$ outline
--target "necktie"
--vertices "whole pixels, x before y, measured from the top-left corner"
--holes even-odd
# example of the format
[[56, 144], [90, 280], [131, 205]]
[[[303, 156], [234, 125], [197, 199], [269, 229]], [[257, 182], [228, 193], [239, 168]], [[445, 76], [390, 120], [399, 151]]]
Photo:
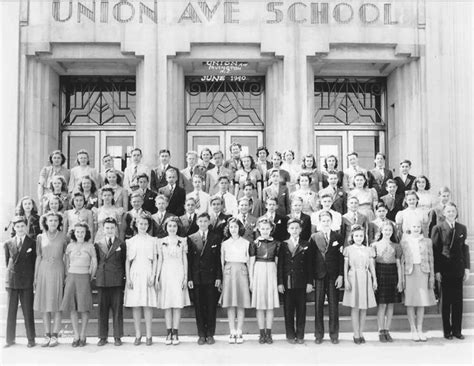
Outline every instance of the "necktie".
[[163, 219], [163, 215], [164, 217], [163, 213], [160, 212], [158, 213], [159, 217], [159, 222], [161, 226]]
[[21, 249], [23, 240], [20, 238], [19, 239], [17, 245], [18, 250], [20, 250]]
[[220, 175], [220, 171], [221, 167], [219, 166], [217, 169], [217, 175], [219, 176]]
[[112, 241], [110, 237], [108, 240], [107, 248], [108, 246], [108, 250], [109, 252], [112, 246]]
[[357, 213], [354, 213], [353, 219], [353, 223], [356, 224], [357, 222]]
[[190, 175], [192, 178], [193, 174], [193, 168], [190, 168]]
[[222, 205], [222, 211], [224, 212], [226, 211], [225, 206], [226, 206], [225, 203], [224, 193], [221, 193]]
[[329, 234], [327, 231], [325, 234], [326, 243], [328, 244], [329, 242]]
[[174, 190], [174, 186], [170, 186], [170, 198], [173, 194]]
[[246, 220], [246, 216], [244, 213], [243, 218], [243, 225], [246, 226], [247, 218]]
[[200, 208], [200, 205], [199, 192], [196, 192], [196, 198], [195, 196], [196, 204], [196, 208]]
[[136, 179], [138, 168], [137, 164], [136, 166], [135, 164], [133, 173], [132, 178], [132, 182]]
[[202, 235], [202, 239], [203, 247], [206, 243], [206, 238], [207, 240], [206, 235], [203, 231]]

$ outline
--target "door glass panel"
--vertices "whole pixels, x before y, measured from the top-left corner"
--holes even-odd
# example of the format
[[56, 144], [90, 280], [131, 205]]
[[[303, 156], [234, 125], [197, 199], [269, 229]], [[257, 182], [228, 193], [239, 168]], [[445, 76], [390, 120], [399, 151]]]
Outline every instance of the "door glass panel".
[[353, 136], [353, 151], [357, 152], [359, 156], [359, 165], [366, 169], [372, 169], [375, 155], [379, 150], [379, 136]]
[[316, 136], [316, 157], [319, 168], [323, 167], [325, 157], [330, 155], [334, 155], [338, 158], [339, 164], [338, 169], [342, 169], [342, 145], [343, 141], [342, 136]]
[[220, 150], [222, 150], [222, 142], [220, 136], [192, 136], [192, 150], [197, 151], [199, 156], [200, 156], [202, 150], [206, 147], [208, 148], [214, 153]]
[[95, 142], [96, 136], [68, 136], [68, 157], [67, 155], [68, 161], [68, 167], [71, 168], [76, 166], [76, 155], [78, 150], [85, 149], [89, 153], [90, 163], [90, 167], [95, 167], [95, 158], [96, 154], [95, 147]]
[[[230, 141], [232, 143], [240, 143], [242, 146], [242, 155], [252, 155], [255, 159], [255, 154], [257, 150], [259, 143], [258, 136], [231, 136]], [[227, 147], [225, 151], [229, 152], [229, 147]]]
[[114, 160], [114, 168], [119, 170], [124, 171], [126, 167], [130, 162], [130, 152], [133, 148], [134, 144], [134, 140], [133, 136], [107, 136], [105, 142], [106, 140], [106, 145], [105, 149], [106, 153], [111, 155]]

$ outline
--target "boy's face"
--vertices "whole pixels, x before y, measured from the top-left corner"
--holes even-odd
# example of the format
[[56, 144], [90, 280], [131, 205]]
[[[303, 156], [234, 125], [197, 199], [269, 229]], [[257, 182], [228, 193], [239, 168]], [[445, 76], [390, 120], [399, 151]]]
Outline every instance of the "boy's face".
[[115, 236], [116, 229], [116, 225], [112, 223], [104, 223], [104, 225], [103, 226], [105, 235], [109, 237]]
[[226, 179], [221, 179], [219, 182], [219, 186], [220, 192], [222, 192], [224, 193], [228, 191], [229, 185], [229, 181]]
[[354, 155], [350, 155], [348, 158], [349, 165], [355, 167], [357, 166], [358, 162], [358, 158]]
[[280, 176], [278, 172], [274, 172], [273, 174], [272, 172], [271, 179], [271, 183], [275, 185], [279, 184], [280, 180]]
[[159, 211], [165, 211], [167, 207], [168, 203], [163, 199], [159, 198], [161, 199], [156, 200], [155, 203], [156, 206]]
[[195, 212], [196, 205], [194, 201], [190, 200], [187, 200], [185, 204], [185, 209], [188, 214], [191, 214]]
[[375, 159], [375, 163], [377, 167], [384, 167], [385, 163], [385, 161], [382, 155], [377, 155]]
[[295, 199], [291, 204], [291, 208], [292, 212], [297, 213], [301, 213], [302, 209], [302, 202], [299, 200]]
[[193, 154], [189, 154], [191, 155], [187, 155], [186, 160], [189, 167], [193, 167], [195, 166], [197, 161], [197, 157]]
[[324, 210], [329, 210], [332, 206], [333, 201], [332, 200], [330, 197], [325, 197], [321, 200], [321, 204]]
[[400, 170], [401, 174], [408, 174], [410, 170], [411, 166], [407, 163], [402, 163], [400, 166]]
[[251, 197], [253, 193], [253, 191], [252, 187], [248, 186], [247, 185], [244, 189], [244, 195], [247, 197]]
[[141, 159], [141, 153], [138, 151], [136, 150], [132, 152], [131, 158], [133, 163], [136, 164], [140, 163]]
[[276, 155], [273, 155], [272, 158], [273, 167], [276, 168], [280, 167], [281, 163], [281, 159], [280, 156]]
[[166, 180], [169, 185], [174, 185], [176, 183], [177, 179], [176, 172], [172, 170], [168, 170], [166, 173]]
[[457, 210], [455, 207], [451, 206], [446, 206], [443, 212], [444, 214], [444, 215], [448, 221], [453, 222], [455, 221], [457, 214]]
[[113, 161], [112, 157], [109, 156], [105, 158], [104, 157], [103, 161], [105, 169], [108, 169], [113, 168]]
[[131, 204], [133, 208], [133, 209], [137, 209], [137, 210], [141, 208], [143, 204], [143, 200], [139, 197], [135, 197], [131, 199]]
[[326, 215], [325, 215], [321, 217], [320, 222], [322, 228], [327, 230], [328, 229], [331, 227], [332, 221], [330, 217]]
[[348, 209], [353, 212], [357, 211], [359, 204], [357, 200], [355, 199], [349, 199], [347, 205], [348, 205]]
[[441, 192], [440, 198], [442, 203], [446, 203], [449, 202], [450, 198], [450, 193], [448, 192], [443, 192], [442, 194]]
[[249, 205], [248, 201], [242, 200], [239, 204], [238, 208], [240, 213], [245, 214], [247, 214], [249, 210]]
[[200, 217], [199, 219], [198, 217], [197, 224], [198, 226], [200, 231], [204, 231], [208, 230], [208, 228], [210, 223], [208, 218], [206, 217]]
[[330, 186], [335, 187], [337, 185], [338, 181], [338, 176], [335, 174], [330, 174], [328, 177], [328, 182]]
[[396, 194], [395, 193], [397, 189], [397, 185], [392, 183], [388, 183], [390, 184], [387, 184], [387, 189], [388, 193], [392, 194]]
[[231, 153], [234, 158], [239, 158], [240, 156], [241, 151], [239, 147], [235, 145], [231, 147]]
[[378, 217], [382, 219], [385, 219], [387, 214], [388, 213], [386, 208], [385, 207], [381, 207], [379, 208], [378, 208], [376, 212], [377, 216]]
[[25, 223], [23, 222], [18, 222], [14, 224], [14, 229], [16, 233], [17, 236], [22, 236], [26, 235], [26, 229], [27, 227]]
[[216, 165], [217, 166], [221, 166], [223, 163], [223, 157], [220, 153], [218, 154], [214, 154], [214, 161]]
[[147, 189], [148, 185], [148, 180], [144, 178], [140, 178], [138, 181], [139, 188], [143, 190], [144, 193]]
[[258, 152], [258, 156], [259, 160], [264, 161], [265, 159], [266, 161], [267, 155], [265, 150], [261, 150]]
[[270, 213], [274, 213], [275, 212], [277, 207], [277, 203], [273, 200], [270, 200], [266, 202], [266, 208]]
[[169, 164], [170, 159], [170, 155], [167, 153], [161, 153], [159, 157], [160, 157], [160, 160], [161, 164], [165, 166]]
[[221, 204], [220, 200], [214, 200], [211, 204], [211, 206], [214, 212], [216, 213], [220, 213], [222, 208], [222, 204]]
[[202, 181], [200, 177], [196, 176], [194, 177], [193, 178], [193, 186], [195, 190], [201, 190], [202, 188]]
[[288, 227], [288, 233], [293, 237], [299, 237], [299, 236], [301, 232], [301, 226], [297, 223], [291, 223]]

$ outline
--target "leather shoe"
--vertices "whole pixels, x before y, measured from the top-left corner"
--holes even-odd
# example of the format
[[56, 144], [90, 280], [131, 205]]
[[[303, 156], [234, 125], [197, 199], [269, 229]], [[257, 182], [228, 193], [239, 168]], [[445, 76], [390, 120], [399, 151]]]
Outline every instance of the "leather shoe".
[[86, 338], [82, 339], [80, 339], [79, 342], [79, 347], [84, 347], [86, 344]]
[[287, 342], [290, 344], [296, 344], [296, 340], [293, 338], [287, 338]]
[[454, 337], [461, 340], [465, 339], [464, 335], [460, 334], [458, 334], [456, 335], [455, 333]]
[[141, 344], [141, 338], [143, 337], [136, 337], [134, 341], [134, 345], [137, 346]]
[[304, 339], [299, 339], [299, 337], [296, 341], [297, 344], [304, 344]]
[[28, 341], [27, 347], [30, 348], [35, 347], [36, 345], [35, 341]]
[[200, 345], [204, 345], [206, 342], [206, 338], [204, 337], [199, 337], [197, 342], [199, 346]]
[[101, 338], [98, 342], [97, 345], [99, 346], [103, 346], [107, 344], [108, 342], [109, 341], [105, 338]]
[[317, 344], [321, 344], [323, 341], [323, 339], [321, 338], [315, 338], [315, 341], [313, 341]]
[[79, 344], [80, 340], [78, 339], [74, 339], [72, 343], [72, 347], [75, 348], [79, 346]]
[[359, 338], [353, 337], [353, 340], [355, 344], [360, 345], [361, 343], [361, 338]]
[[359, 339], [360, 339], [361, 344], [365, 344], [366, 342], [364, 337], [360, 337]]
[[336, 338], [332, 338], [331, 341], [332, 344], [338, 344], [339, 342], [340, 341]]
[[151, 346], [152, 344], [152, 337], [148, 338], [146, 338], [146, 344], [147, 346]]
[[114, 341], [114, 345], [117, 346], [121, 346], [122, 344], [121, 338], [115, 338]]
[[8, 342], [2, 347], [4, 348], [8, 348], [16, 344], [14, 343], [16, 342]]
[[208, 336], [206, 340], [207, 344], [211, 345], [215, 343], [215, 340], [213, 336]]
[[453, 335], [451, 334], [444, 334], [444, 338], [450, 340], [454, 339], [453, 338]]

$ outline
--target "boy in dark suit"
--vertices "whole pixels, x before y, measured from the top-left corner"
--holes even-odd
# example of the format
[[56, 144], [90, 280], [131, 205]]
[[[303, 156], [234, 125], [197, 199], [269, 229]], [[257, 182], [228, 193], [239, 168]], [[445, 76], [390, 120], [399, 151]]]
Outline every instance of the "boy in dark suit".
[[387, 207], [388, 211], [386, 218], [394, 222], [396, 215], [399, 211], [403, 210], [404, 193], [397, 193], [397, 183], [394, 179], [389, 179], [386, 183], [386, 188], [388, 193], [379, 199], [384, 202]]
[[[170, 165], [170, 161], [171, 155], [170, 151], [167, 149], [161, 149], [158, 154], [160, 161], [160, 165], [156, 168], [151, 170], [150, 185], [151, 190], [155, 192], [159, 192], [159, 189], [167, 185], [166, 176], [165, 174], [167, 170], [172, 169], [178, 170], [178, 169]], [[178, 176], [178, 180], [177, 184], [183, 187], [182, 183], [180, 182]]]
[[[137, 177], [137, 180], [139, 189], [137, 192], [141, 193], [143, 198], [143, 203], [142, 208], [151, 214], [155, 214], [157, 210], [155, 204], [155, 200], [157, 193], [148, 188], [149, 184], [149, 179], [146, 174], [142, 174]], [[129, 198], [129, 210], [132, 208], [131, 203], [131, 195]]]
[[279, 171], [277, 169], [273, 169], [269, 171], [269, 186], [263, 190], [263, 199], [266, 203], [267, 197], [276, 197], [278, 206], [277, 211], [278, 215], [282, 216], [286, 216], [290, 211], [290, 202], [289, 193], [288, 189], [286, 185], [281, 184]]
[[224, 239], [224, 229], [227, 224], [227, 220], [233, 216], [227, 215], [222, 212], [223, 203], [223, 199], [218, 196], [213, 196], [210, 201], [210, 220], [209, 231], [217, 235], [222, 242]]
[[186, 237], [198, 231], [197, 216], [195, 212], [196, 208], [196, 199], [193, 197], [188, 197], [185, 202], [185, 213], [179, 217], [181, 224], [181, 232], [179, 236]]
[[443, 211], [445, 221], [439, 224], [434, 227], [431, 236], [433, 244], [435, 276], [438, 282], [441, 282], [441, 293], [442, 315], [444, 337], [448, 339], [455, 337], [459, 339], [464, 339], [462, 332], [463, 290], [463, 282], [468, 280], [470, 272], [470, 260], [469, 247], [465, 242], [467, 235], [467, 231], [466, 226], [456, 222], [457, 214], [457, 209], [455, 203], [447, 203]]
[[338, 311], [339, 301], [339, 290], [342, 286], [343, 282], [344, 258], [341, 252], [343, 245], [343, 239], [341, 235], [331, 230], [332, 216], [330, 212], [326, 211], [322, 211], [319, 216], [321, 230], [311, 236], [310, 246], [314, 252], [313, 258], [314, 262], [313, 270], [315, 282], [315, 344], [321, 344], [324, 336], [324, 323], [323, 319], [324, 311], [324, 300], [327, 295], [329, 308], [329, 331], [331, 342], [335, 344], [339, 343], [338, 339], [339, 335], [339, 315]]
[[274, 223], [275, 226], [272, 235], [275, 240], [282, 241], [288, 238], [287, 225], [288, 218], [285, 216], [279, 216], [276, 212], [278, 206], [276, 197], [271, 196], [266, 199], [266, 207], [267, 211], [264, 216]]
[[11, 220], [16, 236], [5, 242], [4, 247], [7, 270], [6, 277], [6, 288], [8, 292], [8, 308], [6, 338], [6, 342], [5, 347], [9, 347], [15, 344], [18, 302], [20, 302], [23, 314], [28, 342], [27, 347], [31, 348], [35, 346], [35, 330], [33, 306], [34, 295], [33, 290], [36, 256], [36, 244], [34, 240], [27, 236], [27, 221], [25, 217], [21, 216], [16, 216]]
[[168, 235], [165, 229], [165, 224], [166, 220], [170, 217], [177, 216], [168, 211], [168, 199], [164, 194], [160, 194], [155, 198], [155, 203], [157, 208], [157, 212], [152, 215], [153, 221], [153, 232], [152, 236], [160, 238], [164, 238]]
[[159, 189], [158, 193], [163, 195], [168, 198], [168, 204], [167, 211], [176, 216], [180, 216], [184, 214], [184, 204], [186, 196], [185, 190], [177, 185], [178, 176], [178, 172], [174, 169], [168, 169], [166, 172], [166, 178], [168, 185]]
[[238, 209], [239, 213], [235, 217], [241, 221], [244, 227], [245, 231], [242, 237], [251, 243], [255, 240], [256, 236], [256, 230], [257, 218], [249, 214], [249, 207], [250, 209], [249, 200], [247, 197], [242, 197], [238, 202]]
[[[310, 216], [305, 214], [302, 212], [303, 204], [303, 200], [300, 196], [295, 196], [291, 202], [291, 212], [288, 216], [288, 219], [296, 219], [301, 221], [302, 226], [302, 230], [300, 236], [301, 240], [307, 241], [311, 238], [311, 220]], [[288, 236], [289, 238], [289, 233]]]
[[338, 172], [334, 171], [329, 171], [327, 177], [328, 186], [319, 191], [319, 197], [321, 200], [323, 196], [329, 194], [332, 198], [332, 204], [331, 209], [343, 215], [347, 212], [347, 207], [346, 203], [347, 199], [347, 195], [342, 188], [338, 187], [339, 177]]
[[106, 218], [103, 225], [105, 236], [103, 239], [95, 243], [95, 248], [97, 256], [98, 267], [96, 273], [96, 284], [98, 291], [98, 301], [99, 313], [98, 317], [99, 337], [98, 347], [107, 344], [109, 319], [109, 311], [112, 310], [113, 322], [114, 343], [116, 347], [122, 345], [121, 337], [123, 336], [123, 305], [126, 250], [126, 246], [124, 242], [119, 239], [117, 235], [117, 221], [113, 218]]
[[412, 187], [416, 177], [412, 175], [409, 174], [412, 164], [410, 160], [404, 160], [400, 162], [400, 175], [394, 178], [394, 179], [397, 183], [397, 193], [402, 194], [409, 190], [412, 190]]
[[[282, 243], [279, 251], [277, 276], [278, 278], [278, 291], [283, 294], [284, 300], [284, 307], [286, 336], [288, 343], [292, 344], [296, 343], [300, 344], [304, 344], [304, 335], [306, 311], [306, 294], [313, 290], [313, 279], [311, 253], [309, 243], [300, 239], [301, 227], [301, 221], [294, 219], [290, 219], [287, 225], [290, 238]], [[296, 330], [295, 327], [295, 312], [296, 314]]]
[[[132, 209], [127, 212], [123, 215], [120, 227], [121, 231], [120, 236], [121, 240], [125, 241], [125, 240], [130, 238], [136, 234], [132, 224], [134, 219], [140, 215], [144, 212], [148, 214], [150, 213], [142, 209], [143, 201], [143, 195], [139, 192], [133, 192], [130, 197], [130, 201]], [[154, 227], [149, 227], [148, 232], [151, 236], [154, 231]]]
[[254, 194], [255, 187], [253, 183], [252, 182], [249, 182], [245, 183], [243, 188], [244, 196], [245, 197], [249, 199], [249, 213], [253, 216], [257, 218], [263, 215], [264, 213], [264, 209], [261, 200], [255, 197]]
[[214, 344], [215, 342], [214, 338], [216, 323], [216, 313], [218, 297], [218, 288], [220, 287], [222, 279], [222, 268], [220, 260], [220, 247], [221, 241], [219, 236], [209, 231], [210, 217], [208, 213], [203, 213], [198, 216], [197, 223], [199, 230], [188, 237], [188, 288], [193, 291], [197, 326], [199, 339], [197, 344], [202, 345], [205, 343]]
[[359, 202], [357, 197], [354, 196], [349, 198], [347, 204], [348, 208], [348, 212], [342, 216], [342, 222], [341, 233], [344, 240], [344, 247], [350, 245], [348, 241], [351, 233], [352, 226], [356, 224], [360, 225], [364, 228], [366, 237], [367, 237], [368, 233], [369, 221], [366, 216], [358, 212]]

